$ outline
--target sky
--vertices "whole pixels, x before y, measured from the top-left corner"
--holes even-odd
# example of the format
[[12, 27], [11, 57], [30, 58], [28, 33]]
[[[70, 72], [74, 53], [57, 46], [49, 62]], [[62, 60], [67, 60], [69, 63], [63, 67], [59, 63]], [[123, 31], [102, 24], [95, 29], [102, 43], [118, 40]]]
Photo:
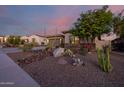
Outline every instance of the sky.
[[[93, 9], [97, 9], [103, 7], [99, 5], [47, 5], [39, 5], [41, 6], [35, 5], [16, 5], [18, 6], [10, 5], [4, 6], [0, 5], [0, 35], [28, 35], [35, 34], [44, 35], [48, 35], [61, 34], [62, 31], [64, 31], [68, 30], [72, 27], [74, 22], [79, 18], [81, 12], [85, 12], [88, 10]], [[124, 10], [124, 6], [118, 5], [113, 5], [109, 6], [109, 9], [112, 10], [113, 13], [119, 13], [123, 8]]]

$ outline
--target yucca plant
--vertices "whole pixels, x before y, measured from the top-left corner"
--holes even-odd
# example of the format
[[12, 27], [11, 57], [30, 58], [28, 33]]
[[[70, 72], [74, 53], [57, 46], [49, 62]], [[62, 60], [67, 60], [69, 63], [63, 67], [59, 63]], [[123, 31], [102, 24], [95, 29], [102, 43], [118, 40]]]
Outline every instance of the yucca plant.
[[101, 69], [105, 72], [110, 72], [112, 70], [112, 66], [110, 62], [110, 47], [109, 46], [105, 46], [105, 47], [102, 48], [104, 49], [99, 49], [98, 47], [97, 51], [98, 59], [98, 64], [99, 64]]

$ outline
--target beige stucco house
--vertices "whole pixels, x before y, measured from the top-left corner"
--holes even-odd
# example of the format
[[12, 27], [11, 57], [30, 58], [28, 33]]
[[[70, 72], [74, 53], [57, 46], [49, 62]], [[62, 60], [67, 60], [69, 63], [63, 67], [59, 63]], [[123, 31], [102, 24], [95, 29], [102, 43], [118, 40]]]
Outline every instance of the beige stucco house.
[[24, 42], [30, 43], [35, 42], [39, 45], [47, 45], [48, 43], [48, 39], [46, 37], [34, 34], [35, 35], [26, 36], [22, 36], [21, 39], [24, 40], [26, 41]]
[[6, 42], [8, 37], [10, 36], [8, 35], [6, 36], [0, 36], [0, 44], [5, 43]]
[[64, 35], [60, 34], [55, 35], [47, 36], [49, 46], [51, 47], [62, 46], [64, 43]]

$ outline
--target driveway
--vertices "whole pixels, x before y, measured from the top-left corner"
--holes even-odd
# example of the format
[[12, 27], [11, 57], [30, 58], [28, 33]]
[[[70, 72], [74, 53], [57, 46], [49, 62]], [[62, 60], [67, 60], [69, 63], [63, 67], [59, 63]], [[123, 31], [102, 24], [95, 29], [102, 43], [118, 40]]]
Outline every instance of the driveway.
[[[23, 70], [12, 60], [4, 53], [0, 51], [0, 87], [38, 87], [39, 85]], [[8, 49], [6, 50], [17, 51], [15, 48], [13, 49]]]

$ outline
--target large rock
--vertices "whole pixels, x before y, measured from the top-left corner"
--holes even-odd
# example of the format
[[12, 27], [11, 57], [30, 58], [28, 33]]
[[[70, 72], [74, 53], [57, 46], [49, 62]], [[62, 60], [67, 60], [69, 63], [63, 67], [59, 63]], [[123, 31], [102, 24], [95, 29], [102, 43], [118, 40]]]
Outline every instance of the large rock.
[[64, 52], [64, 48], [58, 48], [53, 51], [53, 56], [56, 57], [62, 56], [62, 55]]

